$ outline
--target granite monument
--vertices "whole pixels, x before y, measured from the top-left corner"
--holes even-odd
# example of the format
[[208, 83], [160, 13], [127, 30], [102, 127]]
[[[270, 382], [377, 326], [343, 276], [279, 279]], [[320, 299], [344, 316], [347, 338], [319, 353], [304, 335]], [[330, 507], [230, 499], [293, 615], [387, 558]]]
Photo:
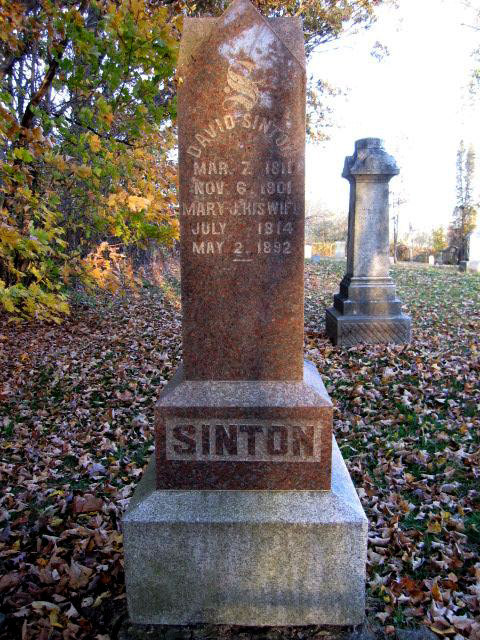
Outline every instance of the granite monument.
[[335, 246], [334, 257], [338, 259], [344, 259], [345, 257], [346, 243], [345, 241], [335, 241]]
[[248, 0], [235, 0], [220, 18], [185, 19], [180, 55], [178, 101], [181, 256], [183, 324], [183, 364], [160, 395], [156, 410], [155, 464], [149, 467], [133, 497], [124, 520], [125, 566], [129, 612], [132, 623], [177, 625], [199, 623], [251, 625], [356, 624], [363, 620], [367, 521], [332, 434], [332, 405], [316, 367], [303, 361], [304, 174], [305, 121], [305, 60], [301, 22], [295, 18], [265, 19]]
[[401, 311], [402, 302], [396, 297], [396, 287], [390, 275], [389, 244], [389, 180], [400, 172], [394, 158], [385, 151], [383, 141], [377, 138], [367, 138], [356, 141], [354, 154], [346, 158], [342, 176], [350, 182], [350, 197], [347, 251], [347, 271], [340, 285], [340, 292], [334, 296], [334, 305], [326, 311], [326, 333], [334, 344], [349, 347], [359, 343], [408, 343], [411, 335], [411, 319]]
[[477, 218], [476, 225], [469, 237], [469, 242], [468, 261], [464, 261], [460, 263], [460, 270], [470, 272], [480, 272], [480, 214], [477, 214]]

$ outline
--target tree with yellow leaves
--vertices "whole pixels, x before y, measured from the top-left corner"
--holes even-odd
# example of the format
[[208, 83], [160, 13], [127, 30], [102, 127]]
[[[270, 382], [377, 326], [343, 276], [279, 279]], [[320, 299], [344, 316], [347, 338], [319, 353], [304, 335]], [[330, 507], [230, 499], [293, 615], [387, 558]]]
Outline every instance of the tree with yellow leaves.
[[[183, 15], [219, 15], [229, 3], [225, 0], [164, 0], [0, 0], [0, 306], [15, 318], [32, 318], [59, 321], [69, 310], [67, 292], [76, 279], [115, 290], [121, 283], [117, 269], [129, 247], [148, 247], [152, 241], [168, 245], [177, 237], [175, 145], [175, 64]], [[266, 16], [298, 15], [304, 19], [307, 52], [353, 27], [369, 25], [381, 0], [253, 0]], [[325, 88], [311, 87], [317, 119], [324, 113], [318, 97]]]
[[0, 95], [0, 143], [3, 157], [0, 169], [0, 304], [14, 316], [56, 320], [69, 311], [65, 291], [73, 276], [98, 281], [98, 262], [93, 257], [100, 246], [105, 266], [109, 264], [105, 242], [114, 239], [124, 245], [146, 246], [151, 238], [166, 244], [176, 237], [175, 200], [175, 167], [168, 154], [175, 144], [172, 128], [175, 115], [173, 92], [159, 101], [159, 86], [171, 83], [175, 68], [179, 20], [165, 9], [143, 0], [78, 0], [0, 0], [0, 71], [3, 80]]

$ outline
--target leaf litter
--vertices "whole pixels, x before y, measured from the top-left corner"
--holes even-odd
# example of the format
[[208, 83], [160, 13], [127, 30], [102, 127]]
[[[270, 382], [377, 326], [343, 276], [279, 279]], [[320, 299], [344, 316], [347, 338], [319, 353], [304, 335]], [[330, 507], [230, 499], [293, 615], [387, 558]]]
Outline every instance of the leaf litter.
[[[19, 328], [4, 322], [0, 325], [0, 425], [2, 440], [0, 463], [0, 612], [0, 639], [113, 639], [126, 616], [121, 517], [153, 451], [153, 414], [155, 399], [181, 359], [181, 325], [178, 272], [175, 268], [160, 286], [145, 286], [134, 295], [79, 300], [71, 317], [61, 327], [26, 325]], [[413, 320], [413, 338], [410, 346], [362, 345], [347, 350], [331, 346], [324, 333], [324, 313], [343, 276], [344, 262], [328, 260], [306, 266], [305, 315], [305, 355], [317, 365], [334, 403], [334, 431], [369, 520], [367, 617], [390, 635], [398, 629], [425, 625], [441, 638], [480, 640], [480, 346], [480, 277], [447, 269], [403, 266], [394, 272], [400, 296]]]

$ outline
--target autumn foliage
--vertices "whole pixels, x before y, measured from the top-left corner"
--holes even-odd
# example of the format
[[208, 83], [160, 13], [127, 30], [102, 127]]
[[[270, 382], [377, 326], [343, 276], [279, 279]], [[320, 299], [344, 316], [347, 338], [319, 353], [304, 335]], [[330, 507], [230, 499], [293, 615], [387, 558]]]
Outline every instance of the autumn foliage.
[[[109, 304], [78, 306], [61, 326], [3, 326], [0, 336], [0, 429], [2, 448], [0, 463], [0, 613], [0, 640], [116, 640], [119, 626], [127, 617], [123, 568], [122, 514], [153, 451], [154, 412], [159, 390], [170, 380], [182, 357], [178, 267], [166, 261], [157, 287], [142, 287], [136, 296], [105, 296]], [[326, 260], [306, 266], [305, 311], [305, 356], [317, 366], [334, 405], [334, 432], [369, 521], [366, 615], [376, 633], [349, 636], [366, 640], [480, 640], [480, 385], [480, 280], [476, 274], [459, 273], [455, 267], [404, 266], [394, 269], [394, 277], [414, 325], [413, 339], [410, 345], [359, 345], [348, 350], [331, 347], [324, 333], [324, 318], [345, 268], [342, 261]], [[336, 640], [322, 630], [310, 627], [235, 632], [211, 627], [196, 634], [183, 630], [183, 638], [299, 640]], [[167, 628], [164, 638], [182, 637], [176, 628]], [[404, 635], [406, 628], [421, 627], [417, 635]]]
[[160, 101], [158, 87], [170, 82], [174, 72], [178, 40], [179, 19], [171, 16], [165, 8], [152, 6], [143, 0], [82, 2], [20, 1], [0, 0], [2, 91], [0, 95], [0, 142], [2, 153], [0, 172], [0, 303], [12, 315], [58, 321], [69, 309], [65, 291], [76, 279], [86, 283], [96, 282], [113, 290], [118, 286], [117, 272], [111, 265], [120, 266], [128, 246], [146, 247], [151, 239], [167, 244], [177, 235], [174, 205], [175, 170], [170, 151], [176, 142], [172, 133], [175, 105], [172, 92], [164, 92]]
[[[153, 242], [169, 246], [177, 236], [176, 199], [175, 65], [183, 15], [220, 15], [227, 3], [222, 0], [156, 2], [152, 0], [0, 0], [0, 309], [16, 319], [28, 318], [59, 322], [69, 311], [68, 292], [78, 285], [99, 285], [114, 292], [123, 285], [135, 283], [135, 273], [128, 257], [135, 250], [147, 249]], [[265, 15], [278, 16], [294, 15], [303, 17], [307, 52], [357, 25], [366, 26], [374, 19], [374, 9], [382, 0], [295, 1], [259, 0], [253, 1]], [[326, 84], [310, 84], [309, 133], [313, 136], [327, 115], [321, 99]]]

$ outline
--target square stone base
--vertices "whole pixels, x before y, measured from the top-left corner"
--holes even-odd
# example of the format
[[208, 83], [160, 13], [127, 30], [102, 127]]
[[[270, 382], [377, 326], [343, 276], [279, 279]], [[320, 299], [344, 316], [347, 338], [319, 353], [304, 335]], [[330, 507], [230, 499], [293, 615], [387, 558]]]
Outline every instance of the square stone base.
[[364, 620], [367, 535], [367, 520], [339, 450], [334, 441], [332, 464], [332, 489], [328, 491], [155, 490], [154, 468], [152, 463], [134, 494], [123, 522], [125, 551], [125, 566], [129, 614], [132, 623], [180, 625], [203, 623], [256, 626], [331, 625], [357, 625]]
[[326, 333], [334, 345], [349, 347], [359, 344], [381, 344], [385, 343], [406, 344], [411, 341], [411, 318], [404, 314], [389, 316], [342, 315], [333, 307], [326, 310]]
[[472, 260], [468, 261], [464, 261], [460, 262], [459, 269], [460, 271], [465, 272], [471, 272], [476, 273], [480, 272], [480, 260]]
[[[155, 442], [156, 464], [156, 489], [168, 490], [329, 490], [331, 485], [331, 455], [333, 406], [314, 363], [304, 361], [303, 379], [279, 381], [253, 380], [224, 381], [214, 380], [186, 380], [182, 364], [160, 394], [156, 409]], [[297, 441], [299, 429], [310, 436], [309, 447]], [[230, 452], [217, 438], [224, 439], [222, 432], [232, 437]], [[253, 441], [247, 440], [248, 428]]]

